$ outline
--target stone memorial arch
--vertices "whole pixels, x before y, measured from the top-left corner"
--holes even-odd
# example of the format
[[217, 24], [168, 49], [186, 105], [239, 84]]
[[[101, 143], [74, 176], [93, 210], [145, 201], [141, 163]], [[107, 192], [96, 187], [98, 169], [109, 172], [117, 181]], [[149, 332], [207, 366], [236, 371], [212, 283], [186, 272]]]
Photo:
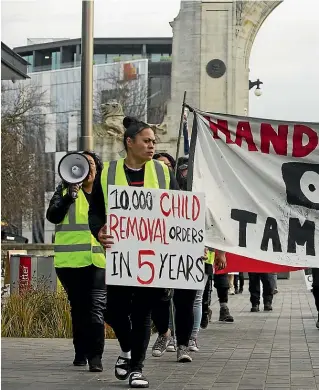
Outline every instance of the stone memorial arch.
[[271, 13], [283, 0], [273, 1], [205, 0], [181, 1], [180, 13], [171, 24], [173, 31], [171, 100], [168, 106], [167, 122], [172, 144], [178, 132], [181, 108], [184, 91], [187, 91], [187, 103], [191, 106], [206, 111], [210, 111], [241, 115], [247, 115], [249, 104], [249, 62], [251, 50], [256, 36], [263, 23]]

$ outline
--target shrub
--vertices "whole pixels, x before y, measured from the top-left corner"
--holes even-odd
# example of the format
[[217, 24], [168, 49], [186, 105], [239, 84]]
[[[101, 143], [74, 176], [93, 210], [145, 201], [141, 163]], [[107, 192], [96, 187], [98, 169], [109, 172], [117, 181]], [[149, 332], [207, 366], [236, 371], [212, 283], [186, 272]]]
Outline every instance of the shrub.
[[[16, 337], [39, 338], [72, 338], [72, 324], [69, 303], [66, 294], [63, 290], [59, 292], [53, 292], [43, 288], [29, 288], [19, 294], [13, 294], [3, 300], [2, 306], [1, 337]], [[113, 330], [106, 324], [105, 331], [106, 338], [115, 338]]]

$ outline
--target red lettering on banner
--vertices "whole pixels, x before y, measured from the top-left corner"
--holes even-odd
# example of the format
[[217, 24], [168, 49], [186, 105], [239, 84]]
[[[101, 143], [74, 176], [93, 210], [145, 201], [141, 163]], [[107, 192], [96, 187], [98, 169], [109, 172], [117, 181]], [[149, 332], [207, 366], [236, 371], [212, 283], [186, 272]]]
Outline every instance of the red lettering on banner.
[[116, 215], [112, 214], [111, 213], [109, 218], [110, 222], [110, 235], [114, 236], [113, 235], [113, 231], [117, 239], [118, 242], [119, 240], [119, 235], [116, 229], [118, 229], [117, 228], [119, 224], [118, 217]]
[[239, 147], [240, 145], [241, 148], [243, 139], [245, 140], [248, 146], [248, 150], [251, 151], [258, 151], [258, 150], [254, 142], [252, 133], [251, 128], [249, 122], [245, 122], [241, 121], [237, 123], [236, 137], [235, 142]]
[[167, 193], [162, 193], [161, 197], [160, 198], [160, 208], [163, 215], [167, 217], [170, 215], [171, 210], [167, 211], [164, 210], [163, 206], [163, 202], [164, 198], [168, 198], [169, 200], [169, 194]]
[[231, 134], [228, 128], [228, 122], [227, 120], [223, 120], [217, 119], [217, 123], [211, 122], [210, 117], [205, 117], [206, 120], [208, 120], [211, 131], [212, 129], [214, 139], [220, 139], [219, 134], [218, 136], [218, 131], [222, 132], [225, 135], [227, 144], [234, 144], [234, 143], [231, 138]]
[[288, 143], [288, 125], [278, 125], [278, 134], [271, 124], [267, 123], [262, 123], [260, 130], [261, 144], [260, 148], [263, 153], [268, 154], [270, 153], [270, 144], [272, 144], [274, 150], [277, 155], [287, 155]]
[[198, 219], [200, 212], [200, 202], [197, 196], [194, 195], [193, 197], [192, 208], [192, 220], [195, 221]]
[[[160, 198], [160, 208], [162, 213], [165, 217], [172, 216], [175, 218], [183, 218], [187, 220], [191, 220], [195, 221], [198, 218], [200, 210], [199, 200], [194, 194], [190, 197], [186, 195], [178, 194], [173, 194], [163, 193]], [[168, 203], [165, 203], [165, 208], [163, 205], [164, 198], [168, 200]]]
[[139, 231], [137, 224], [137, 218], [135, 217], [133, 218], [128, 218], [127, 225], [127, 231], [126, 238], [128, 238], [129, 234], [128, 236], [129, 232], [131, 236], [135, 237], [135, 233], [136, 235], [137, 240], [140, 240], [140, 236]]
[[138, 275], [137, 278], [138, 282], [143, 285], [148, 285], [152, 283], [154, 279], [155, 275], [155, 269], [154, 264], [149, 261], [142, 261], [142, 256], [155, 256], [155, 252], [152, 250], [140, 250], [138, 253], [138, 265], [139, 269], [146, 266], [151, 270], [151, 277], [147, 280], [145, 280], [141, 279]]
[[131, 217], [123, 216], [119, 217], [113, 214], [110, 214], [110, 234], [116, 237], [117, 241], [127, 239], [132, 237], [136, 237], [138, 241], [148, 241], [151, 243], [155, 242], [156, 240], [161, 242], [163, 244], [168, 245], [167, 239], [166, 234], [167, 236], [166, 221], [163, 219], [151, 219], [147, 218]]
[[[318, 145], [318, 134], [314, 130], [307, 126], [303, 125], [294, 125], [293, 143], [293, 147], [292, 156], [295, 157], [304, 157], [308, 155], [314, 151]], [[305, 134], [308, 138], [308, 143], [304, 145], [303, 142], [303, 137]]]
[[186, 205], [185, 210], [186, 215], [185, 216], [186, 220], [190, 220], [190, 217], [188, 215], [188, 197], [186, 197], [185, 201]]
[[289, 136], [289, 124], [282, 124], [278, 125], [278, 132], [273, 123], [264, 122], [260, 123], [259, 136], [257, 140], [257, 128], [255, 133], [252, 132], [251, 126], [257, 126], [257, 123], [246, 121], [238, 121], [236, 127], [236, 135], [235, 142], [231, 140], [232, 129], [229, 130], [229, 124], [226, 120], [216, 119], [205, 116], [203, 117], [209, 122], [209, 126], [212, 131], [213, 139], [220, 139], [220, 133], [223, 133], [227, 144], [236, 144], [241, 148], [243, 140], [247, 143], [249, 151], [257, 152], [259, 147], [261, 152], [267, 154], [273, 154], [270, 150], [270, 145], [273, 146], [274, 154], [288, 156], [288, 143], [292, 141], [292, 157], [306, 157], [318, 147], [319, 143], [319, 136], [318, 132], [308, 126], [301, 124], [295, 124], [293, 134]]
[[148, 232], [147, 225], [144, 218], [142, 218], [141, 217], [139, 226], [140, 240], [142, 241], [146, 241], [148, 237]]

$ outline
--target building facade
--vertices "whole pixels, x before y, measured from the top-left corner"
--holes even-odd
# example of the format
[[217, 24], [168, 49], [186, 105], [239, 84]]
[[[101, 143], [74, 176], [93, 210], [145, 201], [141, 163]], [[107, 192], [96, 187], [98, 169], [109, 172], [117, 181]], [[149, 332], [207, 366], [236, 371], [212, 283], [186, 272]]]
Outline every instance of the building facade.
[[[172, 38], [94, 38], [94, 56], [93, 65], [112, 64], [122, 61], [132, 61], [142, 59], [147, 59], [149, 63], [148, 70], [149, 79], [148, 82], [148, 113], [147, 120], [151, 123], [161, 123], [166, 113], [166, 106], [171, 94], [171, 68]], [[28, 45], [14, 48], [13, 50], [28, 62], [28, 73], [34, 73], [63, 69], [68, 69], [81, 66], [81, 39], [67, 39], [59, 41], [53, 39], [41, 41], [33, 40], [28, 40]]]
[[[34, 158], [39, 158], [39, 162], [45, 166], [45, 187], [42, 200], [43, 204], [41, 208], [37, 207], [37, 212], [32, 214], [32, 219], [23, 220], [22, 235], [28, 239], [30, 243], [51, 243], [54, 232], [54, 225], [50, 224], [45, 218], [46, 209], [57, 185], [60, 181], [57, 171], [59, 162], [67, 152], [78, 150], [78, 139], [81, 129], [81, 108], [80, 104], [81, 88], [81, 67], [75, 67], [66, 69], [29, 73], [30, 78], [22, 82], [25, 88], [29, 85], [35, 86], [44, 93], [43, 100], [45, 105], [37, 114], [42, 118], [37, 122], [42, 123], [38, 138], [32, 141], [37, 143], [37, 154]], [[126, 103], [126, 113], [133, 115], [138, 112], [142, 115], [142, 119], [146, 120], [148, 99], [148, 60], [137, 60], [132, 62], [97, 65], [93, 66], [94, 104], [94, 119], [97, 124], [103, 122], [100, 106], [109, 99], [114, 97], [115, 89], [124, 84], [130, 88]], [[11, 94], [19, 93], [19, 81], [15, 83], [8, 81], [6, 86]], [[126, 68], [130, 68], [130, 80], [127, 80]], [[108, 158], [107, 154], [102, 158]]]

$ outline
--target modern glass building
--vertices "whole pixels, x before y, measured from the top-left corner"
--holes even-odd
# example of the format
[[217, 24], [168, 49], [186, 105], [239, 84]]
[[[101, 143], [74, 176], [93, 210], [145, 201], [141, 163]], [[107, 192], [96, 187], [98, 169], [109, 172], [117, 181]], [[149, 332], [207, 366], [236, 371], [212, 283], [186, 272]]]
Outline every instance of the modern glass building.
[[[172, 37], [166, 37], [162, 38], [94, 38], [94, 56], [93, 65], [112, 64], [122, 61], [130, 61], [142, 59], [147, 59], [149, 63], [148, 68], [148, 113], [147, 120], [151, 123], [161, 123], [165, 114], [166, 104], [170, 97], [171, 81], [171, 69]], [[81, 39], [66, 39], [59, 41], [55, 39], [40, 43], [36, 40], [30, 40], [29, 45], [14, 48], [13, 50], [29, 62], [28, 73], [33, 73], [33, 78], [36, 73], [62, 69], [66, 69], [79, 67], [81, 63]]]
[[[94, 38], [94, 64], [102, 64], [123, 61], [130, 61], [138, 59], [147, 59], [153, 62], [170, 62], [172, 50], [172, 38], [167, 37], [163, 38]], [[15, 48], [14, 51], [27, 60], [30, 63], [29, 72], [37, 72], [74, 67], [79, 66], [81, 59], [81, 39], [67, 39], [59, 41], [54, 40], [49, 42], [39, 43], [34, 44], [34, 42], [25, 46]]]
[[[37, 122], [41, 128], [37, 130], [37, 136], [32, 138], [32, 129], [30, 129], [30, 141], [36, 144], [37, 153], [35, 157], [39, 164], [44, 164], [45, 180], [45, 188], [42, 199], [42, 207], [36, 207], [37, 212], [32, 214], [32, 218], [24, 221], [22, 235], [28, 239], [30, 243], [51, 243], [54, 232], [54, 226], [45, 219], [46, 208], [60, 179], [56, 173], [60, 159], [68, 152], [78, 150], [78, 139], [81, 129], [81, 67], [75, 67], [66, 69], [29, 73], [30, 78], [22, 82], [25, 89], [29, 85], [35, 86], [44, 93], [43, 99], [45, 106], [39, 107], [36, 115], [40, 118]], [[93, 69], [94, 103], [94, 119], [97, 124], [102, 122], [100, 106], [108, 100], [116, 97], [119, 91], [126, 93], [125, 108], [127, 114], [139, 113], [145, 121], [147, 116], [148, 94], [148, 60], [137, 60], [132, 62], [95, 65]], [[20, 82], [4, 81], [12, 97], [20, 91]]]

